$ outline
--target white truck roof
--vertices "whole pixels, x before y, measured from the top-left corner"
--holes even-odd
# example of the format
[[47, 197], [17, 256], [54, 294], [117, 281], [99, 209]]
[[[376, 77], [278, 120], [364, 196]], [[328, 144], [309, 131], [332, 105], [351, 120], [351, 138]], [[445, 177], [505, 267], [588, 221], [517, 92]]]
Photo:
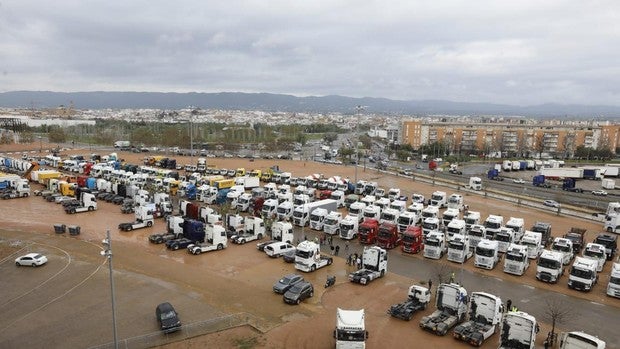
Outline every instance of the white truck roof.
[[364, 309], [358, 310], [344, 310], [340, 308], [337, 308], [337, 327], [340, 329], [365, 330], [365, 326], [364, 317], [365, 319]]

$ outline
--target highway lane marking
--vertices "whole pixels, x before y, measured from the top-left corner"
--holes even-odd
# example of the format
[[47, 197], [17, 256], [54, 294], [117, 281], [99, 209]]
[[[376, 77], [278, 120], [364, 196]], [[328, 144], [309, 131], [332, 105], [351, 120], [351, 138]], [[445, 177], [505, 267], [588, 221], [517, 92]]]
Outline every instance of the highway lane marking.
[[521, 284], [521, 286], [522, 286], [529, 289], [533, 290], [536, 288], [533, 286], [525, 284]]
[[605, 306], [602, 304], [594, 301], [590, 301], [590, 303], [598, 306]]

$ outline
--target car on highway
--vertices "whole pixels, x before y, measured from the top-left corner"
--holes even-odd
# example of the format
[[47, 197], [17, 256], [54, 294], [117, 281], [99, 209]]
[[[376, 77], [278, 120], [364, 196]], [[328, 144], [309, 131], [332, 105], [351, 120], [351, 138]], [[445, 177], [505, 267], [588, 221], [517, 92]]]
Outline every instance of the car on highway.
[[304, 281], [303, 277], [298, 274], [288, 274], [284, 276], [274, 284], [273, 289], [274, 293], [282, 294], [286, 293], [291, 287], [300, 282]]
[[313, 297], [314, 291], [313, 285], [311, 283], [304, 281], [295, 284], [284, 294], [283, 299], [285, 303], [292, 304], [300, 304], [304, 300], [308, 298]]
[[47, 257], [38, 253], [30, 253], [23, 256], [18, 257], [15, 261], [16, 266], [27, 266], [38, 267], [48, 262]]
[[515, 179], [513, 179], [513, 183], [522, 184], [526, 183], [525, 182], [523, 179], [519, 178]]
[[160, 325], [160, 329], [165, 333], [171, 333], [177, 331], [181, 329], [181, 322], [179, 318], [178, 314], [174, 308], [170, 303], [166, 302], [159, 304], [156, 308], [156, 316], [158, 321]]
[[593, 190], [591, 193], [596, 196], [606, 196], [609, 194], [606, 191], [602, 190]]
[[560, 207], [560, 203], [556, 202], [558, 201], [550, 200], [544, 200], [543, 204], [546, 206], [551, 207], [558, 208]]

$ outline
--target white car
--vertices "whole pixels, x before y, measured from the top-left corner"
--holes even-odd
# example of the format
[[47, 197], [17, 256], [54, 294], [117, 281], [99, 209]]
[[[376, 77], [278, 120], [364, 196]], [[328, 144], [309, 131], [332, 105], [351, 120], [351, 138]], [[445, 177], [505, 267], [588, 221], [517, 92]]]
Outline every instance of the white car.
[[513, 183], [522, 184], [526, 183], [525, 182], [523, 179], [519, 178], [517, 179], [513, 179]]
[[591, 192], [593, 195], [600, 196], [607, 196], [608, 193], [606, 191], [602, 190], [595, 190]]
[[286, 242], [276, 242], [265, 246], [264, 250], [267, 255], [275, 258], [280, 256], [288, 251], [297, 249], [294, 246]]
[[557, 208], [561, 207], [560, 206], [560, 203], [556, 202], [558, 201], [550, 200], [544, 200], [543, 204], [546, 206]]
[[17, 258], [15, 261], [16, 266], [31, 266], [36, 267], [44, 264], [47, 262], [47, 258], [45, 256], [38, 253], [31, 253]]

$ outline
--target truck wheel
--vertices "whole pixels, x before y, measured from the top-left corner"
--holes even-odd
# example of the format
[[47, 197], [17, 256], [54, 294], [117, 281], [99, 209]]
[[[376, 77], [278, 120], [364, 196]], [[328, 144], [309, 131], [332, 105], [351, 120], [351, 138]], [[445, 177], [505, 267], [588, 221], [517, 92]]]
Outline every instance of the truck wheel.
[[383, 277], [385, 273], [385, 271], [383, 270], [381, 270], [380, 275], [380, 277]]
[[333, 261], [330, 257], [330, 260], [329, 258], [327, 264], [330, 265], [331, 265]]
[[311, 269], [311, 272], [314, 272], [316, 269], [316, 265], [312, 265], [310, 269]]
[[75, 208], [72, 208], [70, 211], [71, 214], [75, 214], [76, 212]]
[[88, 209], [88, 211], [94, 211], [94, 207], [93, 206], [89, 206]]
[[310, 292], [309, 297], [313, 297], [314, 293], [312, 292], [314, 291]]
[[174, 245], [173, 250], [178, 250], [179, 248], [179, 246], [178, 245]]
[[299, 305], [301, 301], [299, 300], [301, 299], [297, 299], [296, 302], [297, 305]]
[[262, 234], [258, 234], [257, 237], [259, 240], [263, 238], [263, 235]]
[[147, 227], [150, 227], [154, 224], [153, 223], [152, 221], [148, 221], [147, 223]]
[[15, 266], [19, 266], [18, 267], [22, 265], [18, 262], [14, 263], [17, 265]]
[[199, 249], [198, 249], [194, 251], [194, 254], [197, 255], [201, 254], [201, 250]]
[[361, 278], [363, 279], [360, 279], [360, 284], [365, 285], [367, 284], [367, 280], [365, 278]]
[[133, 228], [132, 226], [128, 226], [126, 230], [126, 231], [130, 231], [134, 229]]
[[217, 245], [217, 250], [222, 250], [223, 248], [223, 243], [222, 245], [221, 243]]
[[609, 227], [605, 230], [607, 230], [607, 232], [611, 233], [613, 231], [611, 227]]

